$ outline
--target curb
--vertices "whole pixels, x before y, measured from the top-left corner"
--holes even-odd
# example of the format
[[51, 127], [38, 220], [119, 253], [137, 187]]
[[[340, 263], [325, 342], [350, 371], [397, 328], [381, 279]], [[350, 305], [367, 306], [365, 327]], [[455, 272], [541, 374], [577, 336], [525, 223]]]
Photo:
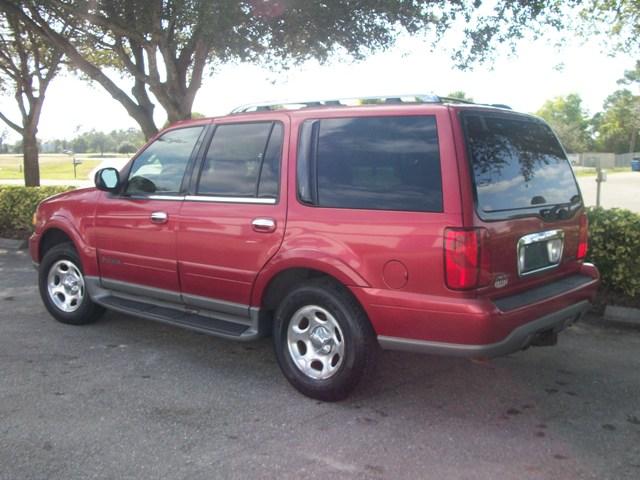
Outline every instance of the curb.
[[604, 312], [603, 319], [606, 324], [615, 324], [635, 327], [640, 329], [640, 309], [634, 308], [611, 305], [607, 305]]
[[0, 237], [0, 248], [10, 250], [22, 250], [28, 248], [28, 241], [25, 239], [19, 240], [3, 238]]

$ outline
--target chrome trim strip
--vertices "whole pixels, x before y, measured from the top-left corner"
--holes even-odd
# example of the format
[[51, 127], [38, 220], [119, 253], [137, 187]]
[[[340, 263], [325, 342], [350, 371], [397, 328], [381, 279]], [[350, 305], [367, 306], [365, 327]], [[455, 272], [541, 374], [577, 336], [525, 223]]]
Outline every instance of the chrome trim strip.
[[130, 294], [153, 298], [168, 302], [177, 303], [182, 303], [182, 301], [180, 293], [168, 290], [121, 281], [105, 278], [101, 278], [101, 285], [106, 289], [125, 292]]
[[187, 195], [184, 199], [187, 201], [208, 202], [215, 203], [231, 203], [254, 204], [276, 204], [277, 199], [273, 198], [265, 198], [243, 197], [232, 197], [216, 196], [194, 195]]
[[[551, 230], [529, 234], [522, 237], [518, 240], [517, 247], [517, 265], [518, 275], [522, 277], [552, 269], [558, 267], [562, 261], [564, 250], [564, 231], [560, 229]], [[523, 247], [537, 243], [547, 242], [556, 239], [560, 239], [562, 242], [558, 262], [533, 270], [522, 272], [523, 267], [521, 259], [521, 251]]]
[[552, 329], [559, 332], [577, 320], [590, 307], [590, 303], [587, 299], [580, 302], [527, 323], [515, 329], [504, 339], [493, 344], [477, 345], [459, 344], [385, 336], [380, 335], [376, 338], [383, 349], [407, 351], [417, 353], [482, 358], [492, 358], [508, 354], [522, 349], [529, 345], [535, 334], [541, 331]]
[[131, 197], [136, 199], [140, 198], [142, 199], [159, 200], [182, 201], [185, 199], [185, 196], [167, 195], [148, 195], [150, 196]]

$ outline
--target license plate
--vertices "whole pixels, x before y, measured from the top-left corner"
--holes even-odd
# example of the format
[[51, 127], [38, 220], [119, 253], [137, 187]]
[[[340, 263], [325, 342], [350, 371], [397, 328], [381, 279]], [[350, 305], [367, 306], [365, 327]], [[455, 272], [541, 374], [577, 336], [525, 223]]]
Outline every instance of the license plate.
[[562, 257], [564, 242], [564, 232], [561, 230], [551, 230], [547, 231], [534, 233], [523, 236], [518, 242], [517, 246], [518, 252], [518, 274], [522, 276], [531, 274], [557, 267], [561, 261]]

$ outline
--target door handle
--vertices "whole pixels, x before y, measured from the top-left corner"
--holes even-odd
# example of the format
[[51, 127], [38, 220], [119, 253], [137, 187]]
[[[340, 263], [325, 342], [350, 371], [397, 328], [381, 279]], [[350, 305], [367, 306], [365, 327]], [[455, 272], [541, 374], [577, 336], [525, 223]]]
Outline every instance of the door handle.
[[168, 215], [166, 212], [158, 211], [156, 212], [152, 212], [150, 216], [151, 222], [154, 223], [159, 224], [163, 224], [167, 222], [168, 220]]
[[253, 230], [257, 232], [264, 233], [270, 233], [276, 231], [276, 220], [269, 218], [256, 218], [251, 222]]

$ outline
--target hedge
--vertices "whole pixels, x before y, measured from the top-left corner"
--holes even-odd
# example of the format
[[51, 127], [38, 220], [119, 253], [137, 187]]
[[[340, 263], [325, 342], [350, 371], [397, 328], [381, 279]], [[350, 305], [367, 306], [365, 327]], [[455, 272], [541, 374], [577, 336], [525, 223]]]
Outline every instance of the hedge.
[[32, 230], [32, 217], [38, 204], [44, 199], [53, 195], [59, 193], [73, 189], [73, 187], [63, 186], [29, 187], [13, 186], [0, 186], [0, 237], [17, 238], [25, 238]]
[[640, 215], [624, 209], [617, 209], [589, 208], [588, 213], [590, 228], [588, 260], [594, 263], [598, 268], [601, 274], [603, 288], [611, 292], [624, 295], [633, 299], [640, 294]]

